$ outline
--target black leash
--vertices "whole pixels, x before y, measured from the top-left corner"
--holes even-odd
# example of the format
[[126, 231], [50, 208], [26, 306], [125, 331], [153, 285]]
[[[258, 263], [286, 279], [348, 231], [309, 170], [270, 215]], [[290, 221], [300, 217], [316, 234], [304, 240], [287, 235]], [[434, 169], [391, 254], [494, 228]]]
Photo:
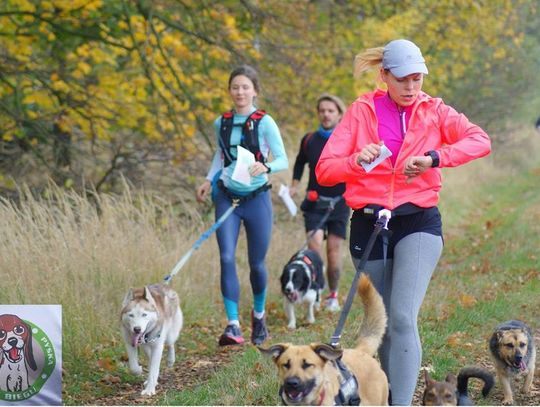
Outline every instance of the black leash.
[[308, 247], [309, 242], [312, 238], [318, 229], [322, 228], [322, 227], [332, 212], [335, 208], [336, 204], [340, 202], [343, 198], [340, 194], [339, 196], [333, 198], [329, 201], [329, 205], [324, 215], [316, 226], [310, 233], [307, 237], [306, 241], [302, 247], [299, 251], [304, 250]]
[[353, 301], [356, 294], [359, 277], [367, 262], [374, 245], [377, 237], [383, 229], [387, 229], [388, 222], [391, 217], [391, 212], [385, 209], [380, 211], [379, 212], [379, 216], [374, 226], [374, 230], [369, 239], [359, 264], [346, 300], [339, 319], [338, 324], [330, 341], [330, 345], [334, 347], [339, 347], [340, 343], [341, 334]]

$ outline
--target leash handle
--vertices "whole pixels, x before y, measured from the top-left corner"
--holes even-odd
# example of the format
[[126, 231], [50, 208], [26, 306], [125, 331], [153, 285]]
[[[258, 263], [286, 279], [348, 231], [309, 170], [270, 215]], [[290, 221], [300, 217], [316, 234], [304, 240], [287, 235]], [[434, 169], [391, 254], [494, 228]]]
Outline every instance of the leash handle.
[[382, 229], [387, 227], [388, 219], [385, 213], [379, 213], [379, 217], [375, 224], [374, 230], [369, 239], [354, 277], [345, 303], [339, 318], [338, 324], [330, 341], [330, 345], [334, 347], [338, 347], [340, 343], [341, 334], [349, 312], [356, 294], [359, 277], [367, 262], [374, 245], [376, 239]]

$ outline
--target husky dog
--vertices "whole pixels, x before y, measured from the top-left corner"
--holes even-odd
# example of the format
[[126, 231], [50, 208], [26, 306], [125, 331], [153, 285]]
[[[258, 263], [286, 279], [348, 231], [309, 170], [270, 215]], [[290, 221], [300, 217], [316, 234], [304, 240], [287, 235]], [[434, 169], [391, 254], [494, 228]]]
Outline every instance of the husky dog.
[[358, 291], [365, 308], [365, 315], [361, 325], [356, 347], [351, 349], [334, 348], [330, 345], [321, 343], [313, 343], [309, 345], [292, 345], [288, 343], [276, 344], [267, 349], [257, 347], [261, 352], [272, 357], [277, 368], [281, 399], [285, 405], [387, 405], [389, 392], [387, 377], [374, 356], [381, 342], [386, 328], [387, 318], [383, 301], [367, 275], [362, 273], [358, 287]]
[[168, 286], [161, 284], [156, 284], [140, 288], [130, 289], [124, 298], [121, 316], [121, 329], [127, 350], [131, 372], [138, 375], [142, 373], [142, 369], [138, 361], [138, 349], [139, 345], [143, 348], [149, 360], [149, 373], [143, 390], [140, 394], [150, 396], [156, 393], [155, 389], [158, 381], [160, 363], [164, 347], [168, 347], [167, 362], [168, 367], [172, 366], [175, 360], [175, 351], [174, 346], [183, 324], [183, 316], [179, 304], [178, 294]]
[[536, 351], [534, 339], [532, 335], [531, 330], [524, 322], [516, 320], [510, 320], [498, 325], [490, 338], [489, 345], [490, 350], [495, 366], [498, 378], [504, 393], [503, 404], [513, 404], [513, 395], [511, 385], [511, 378], [520, 375], [525, 375], [525, 379], [522, 390], [526, 394], [530, 393], [535, 371]]
[[307, 303], [308, 307], [307, 312], [307, 319], [308, 323], [315, 323], [314, 308], [319, 309], [321, 294], [325, 284], [323, 270], [323, 262], [319, 254], [313, 250], [305, 249], [295, 253], [285, 266], [280, 277], [281, 285], [281, 290], [284, 296], [285, 311], [288, 318], [288, 329], [296, 329], [295, 304]]
[[0, 391], [18, 392], [28, 390], [29, 383], [27, 366], [36, 372], [37, 368], [33, 352], [32, 341], [32, 331], [30, 326], [16, 315], [4, 314], [0, 316]]

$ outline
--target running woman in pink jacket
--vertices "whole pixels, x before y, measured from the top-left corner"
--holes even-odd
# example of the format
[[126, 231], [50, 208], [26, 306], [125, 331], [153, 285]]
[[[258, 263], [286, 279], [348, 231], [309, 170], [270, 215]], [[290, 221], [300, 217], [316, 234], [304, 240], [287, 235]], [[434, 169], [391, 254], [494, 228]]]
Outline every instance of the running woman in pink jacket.
[[[386, 91], [379, 89], [359, 97], [349, 108], [326, 145], [316, 167], [317, 180], [321, 185], [328, 186], [346, 182], [344, 198], [353, 211], [350, 228], [350, 250], [354, 265], [358, 267], [363, 251], [374, 228], [375, 217], [380, 209], [392, 210], [392, 217], [388, 225], [391, 234], [386, 245], [380, 242], [375, 245], [365, 268], [384, 300], [388, 315], [388, 329], [379, 352], [383, 368], [387, 374], [391, 388], [391, 402], [395, 405], [411, 405], [422, 357], [422, 353], [417, 324], [417, 316], [433, 272], [441, 255], [443, 244], [441, 216], [437, 207], [441, 185], [441, 168], [458, 166], [489, 154], [491, 146], [489, 137], [483, 130], [438, 98], [434, 98], [421, 91], [424, 77], [428, 72], [421, 50], [411, 41], [400, 39], [389, 42], [385, 47], [368, 49], [355, 58], [355, 74], [360, 74], [374, 66], [380, 67], [380, 77], [387, 87]], [[370, 170], [363, 168], [375, 161], [387, 148], [392, 154]]]

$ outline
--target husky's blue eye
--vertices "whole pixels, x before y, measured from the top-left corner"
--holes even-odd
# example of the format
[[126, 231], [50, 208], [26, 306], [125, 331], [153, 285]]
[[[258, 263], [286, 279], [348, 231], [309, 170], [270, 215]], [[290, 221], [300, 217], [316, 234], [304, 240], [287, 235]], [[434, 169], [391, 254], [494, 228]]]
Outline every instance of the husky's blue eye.
[[146, 317], [147, 315], [147, 313], [144, 313], [143, 312], [142, 317]]
[[134, 314], [132, 313], [131, 313], [127, 315], [131, 318], [134, 318]]

